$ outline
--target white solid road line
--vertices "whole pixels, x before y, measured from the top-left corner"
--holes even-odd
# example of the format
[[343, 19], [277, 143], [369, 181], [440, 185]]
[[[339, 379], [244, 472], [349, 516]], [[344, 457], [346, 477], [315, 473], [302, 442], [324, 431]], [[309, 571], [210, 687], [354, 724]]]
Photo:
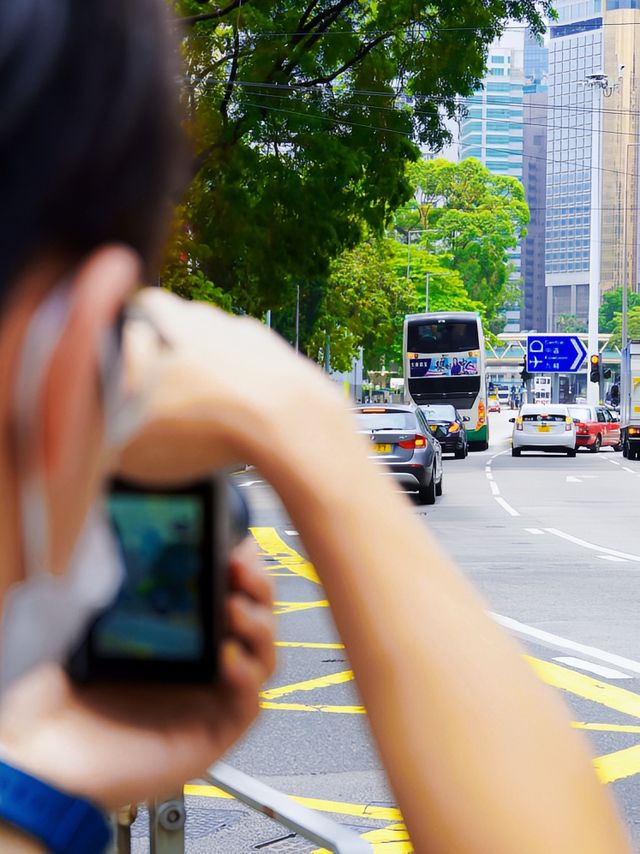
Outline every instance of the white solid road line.
[[640, 556], [612, 549], [594, 544], [571, 535], [554, 528], [545, 528], [547, 532], [585, 548], [627, 560], [640, 562]]
[[610, 679], [627, 679], [632, 678], [630, 675], [614, 669], [582, 660], [574, 657], [565, 656], [555, 657], [554, 661], [598, 675]]
[[566, 478], [566, 482], [577, 483], [581, 483], [582, 481], [580, 478], [572, 476], [567, 476]]
[[508, 504], [504, 498], [500, 497], [495, 497], [494, 495], [494, 500], [508, 513], [515, 518], [521, 514]]
[[489, 483], [491, 490], [493, 496], [496, 496], [500, 494], [500, 491], [496, 483], [492, 480]]
[[596, 556], [600, 559], [607, 560], [613, 562], [627, 562], [627, 558], [622, 558], [615, 555], [607, 554], [601, 554]]
[[591, 659], [595, 659], [633, 673], [640, 674], [640, 662], [564, 638], [546, 631], [527, 625], [508, 617], [489, 612], [494, 620], [517, 636], [534, 639], [560, 650], [565, 650], [580, 654]]
[[634, 469], [624, 466], [622, 466], [622, 470], [623, 470], [630, 473], [635, 474], [635, 473]]
[[525, 528], [524, 530], [533, 535], [544, 535], [544, 531], [536, 528]]
[[494, 478], [492, 473], [489, 470], [486, 472], [486, 476], [489, 481], [492, 481]]

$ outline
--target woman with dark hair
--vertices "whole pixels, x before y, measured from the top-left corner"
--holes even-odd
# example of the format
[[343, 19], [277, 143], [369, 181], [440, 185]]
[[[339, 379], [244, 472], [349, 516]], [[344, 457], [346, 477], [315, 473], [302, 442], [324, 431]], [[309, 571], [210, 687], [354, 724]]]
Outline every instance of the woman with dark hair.
[[[217, 759], [255, 718], [260, 687], [273, 669], [270, 588], [246, 542], [233, 556], [221, 679], [215, 688], [79, 690], [70, 684], [60, 664], [93, 603], [88, 593], [109, 588], [108, 560], [90, 509], [113, 470], [145, 482], [182, 481], [238, 460], [254, 462], [282, 496], [322, 579], [368, 710], [370, 723], [416, 850], [484, 854], [626, 851], [624, 833], [560, 701], [535, 680], [514, 643], [487, 617], [482, 603], [395, 492], [373, 470], [340, 398], [320, 372], [259, 324], [138, 285], [153, 272], [172, 202], [184, 179], [183, 143], [176, 108], [174, 52], [159, 0], [3, 0], [0, 7], [0, 486], [4, 500], [0, 521], [0, 851], [102, 852], [107, 826], [99, 811], [170, 791]], [[92, 567], [91, 584], [80, 571]]]

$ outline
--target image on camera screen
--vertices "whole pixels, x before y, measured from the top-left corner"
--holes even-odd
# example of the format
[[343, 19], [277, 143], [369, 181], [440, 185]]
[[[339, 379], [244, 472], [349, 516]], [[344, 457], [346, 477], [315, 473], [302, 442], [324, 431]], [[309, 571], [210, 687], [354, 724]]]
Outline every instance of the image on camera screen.
[[133, 659], [187, 660], [198, 658], [203, 651], [203, 632], [200, 618], [199, 585], [202, 558], [201, 547], [203, 535], [203, 507], [198, 497], [193, 495], [153, 495], [117, 493], [111, 495], [108, 508], [113, 529], [119, 543], [126, 569], [124, 582], [117, 601], [112, 609], [98, 620], [94, 630], [95, 651], [106, 657]]

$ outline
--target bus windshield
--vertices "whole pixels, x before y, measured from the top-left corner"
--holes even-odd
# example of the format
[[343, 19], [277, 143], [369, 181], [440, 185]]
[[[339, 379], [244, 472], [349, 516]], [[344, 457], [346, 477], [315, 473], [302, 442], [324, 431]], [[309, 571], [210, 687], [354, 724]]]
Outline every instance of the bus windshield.
[[410, 324], [407, 331], [407, 351], [422, 354], [436, 354], [462, 352], [467, 352], [479, 349], [478, 324], [461, 321], [440, 319], [426, 322]]

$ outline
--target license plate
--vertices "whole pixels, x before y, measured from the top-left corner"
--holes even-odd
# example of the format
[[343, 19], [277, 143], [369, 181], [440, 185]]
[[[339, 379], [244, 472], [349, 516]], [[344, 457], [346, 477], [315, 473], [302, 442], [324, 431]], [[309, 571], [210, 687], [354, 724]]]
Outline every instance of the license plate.
[[374, 445], [374, 452], [381, 454], [387, 454], [391, 453], [391, 444], [380, 444], [378, 443]]
[[539, 425], [538, 428], [538, 432], [550, 432], [551, 430], [550, 426], [548, 425]]

